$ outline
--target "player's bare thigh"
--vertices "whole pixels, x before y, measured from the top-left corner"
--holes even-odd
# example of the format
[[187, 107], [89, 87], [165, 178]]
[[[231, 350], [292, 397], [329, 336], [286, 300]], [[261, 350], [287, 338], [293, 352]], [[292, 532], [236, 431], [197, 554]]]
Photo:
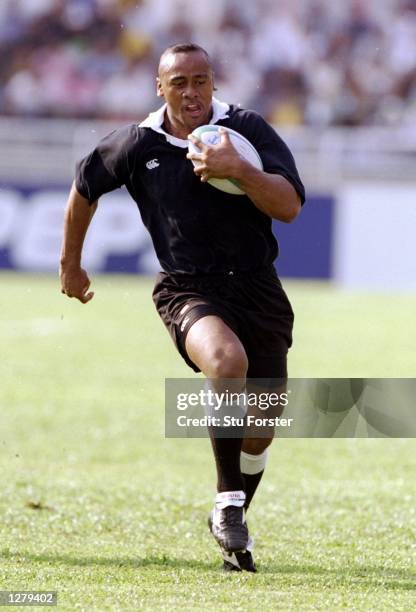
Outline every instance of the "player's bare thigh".
[[[244, 348], [241, 342], [234, 332], [228, 327], [220, 317], [210, 315], [197, 320], [187, 334], [185, 345], [188, 356], [200, 369], [207, 378], [214, 379], [238, 379], [238, 384], [243, 388], [248, 368], [248, 359]], [[243, 451], [253, 454], [261, 454], [271, 443], [274, 436], [274, 427], [262, 429], [261, 437], [257, 437], [254, 431], [248, 432], [243, 444]], [[264, 416], [258, 408], [252, 406], [249, 412], [255, 416]], [[285, 390], [285, 386], [274, 390], [280, 393]], [[256, 387], [256, 393], [265, 391]]]
[[207, 378], [216, 379], [220, 378], [227, 379], [233, 378], [242, 379], [244, 385], [248, 367], [248, 359], [244, 348], [238, 337], [220, 317], [210, 315], [201, 318], [194, 323], [187, 334], [185, 345], [186, 351], [189, 357], [199, 368]]

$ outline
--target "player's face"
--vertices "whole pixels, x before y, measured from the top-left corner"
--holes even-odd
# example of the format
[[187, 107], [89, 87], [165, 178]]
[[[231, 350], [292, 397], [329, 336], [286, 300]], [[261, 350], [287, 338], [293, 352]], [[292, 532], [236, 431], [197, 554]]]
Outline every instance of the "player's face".
[[170, 54], [166, 57], [161, 67], [157, 81], [157, 91], [159, 96], [164, 97], [167, 104], [167, 111], [170, 124], [174, 131], [184, 138], [198, 126], [209, 123], [212, 111], [213, 77], [212, 69], [204, 53], [200, 52]]

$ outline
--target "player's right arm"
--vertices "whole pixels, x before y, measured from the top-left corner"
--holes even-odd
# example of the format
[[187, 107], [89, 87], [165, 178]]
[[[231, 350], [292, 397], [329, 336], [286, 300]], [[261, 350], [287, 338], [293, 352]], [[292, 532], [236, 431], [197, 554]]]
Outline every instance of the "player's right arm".
[[61, 250], [60, 265], [61, 292], [70, 297], [76, 298], [84, 304], [90, 301], [94, 297], [94, 292], [88, 292], [90, 281], [85, 270], [81, 268], [81, 258], [84, 241], [89, 225], [97, 207], [98, 201], [92, 203], [78, 192], [74, 183], [71, 189], [68, 200], [65, 213], [64, 230], [64, 236]]
[[84, 241], [89, 225], [97, 207], [98, 200], [101, 196], [118, 188], [130, 181], [129, 169], [136, 166], [135, 156], [140, 136], [137, 124], [132, 124], [115, 130], [100, 140], [94, 149], [85, 157], [77, 162], [75, 180], [70, 193], [65, 213], [64, 236], [61, 253], [60, 271], [61, 283], [61, 290], [69, 297], [75, 297], [84, 304], [91, 300], [94, 293], [88, 292], [90, 281], [86, 272], [81, 267], [81, 258]]

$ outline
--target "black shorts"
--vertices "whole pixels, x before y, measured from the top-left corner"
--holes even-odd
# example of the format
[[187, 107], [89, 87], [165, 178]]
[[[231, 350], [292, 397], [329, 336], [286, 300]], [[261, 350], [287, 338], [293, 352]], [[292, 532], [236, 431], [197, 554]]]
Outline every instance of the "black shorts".
[[205, 316], [212, 315], [220, 317], [236, 334], [244, 346], [249, 363], [248, 378], [262, 378], [287, 377], [287, 352], [292, 343], [293, 311], [273, 266], [264, 270], [248, 273], [240, 273], [200, 276], [188, 276], [163, 272], [159, 273], [153, 293], [154, 303], [178, 350], [188, 365], [196, 372], [200, 371], [187, 355], [185, 348], [186, 337], [189, 330], [196, 321]]

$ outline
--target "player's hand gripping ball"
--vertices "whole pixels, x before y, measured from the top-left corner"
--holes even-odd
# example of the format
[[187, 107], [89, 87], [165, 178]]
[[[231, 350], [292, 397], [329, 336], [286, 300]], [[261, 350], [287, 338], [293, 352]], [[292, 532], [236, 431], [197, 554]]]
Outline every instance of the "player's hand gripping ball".
[[[257, 151], [247, 138], [231, 128], [222, 127], [229, 135], [232, 144], [239, 154], [242, 157], [258, 169], [263, 171], [263, 166], [262, 161]], [[204, 125], [195, 129], [192, 133], [195, 137], [202, 141], [202, 143], [208, 146], [214, 146], [220, 143], [221, 135], [219, 131], [220, 126], [214, 125]], [[209, 178], [208, 183], [214, 187], [226, 193], [237, 195], [244, 195], [244, 191], [241, 188], [237, 180], [230, 178]], [[200, 153], [198, 147], [191, 141], [189, 141], [188, 148], [190, 153]], [[198, 167], [198, 161], [191, 160], [194, 166]]]

